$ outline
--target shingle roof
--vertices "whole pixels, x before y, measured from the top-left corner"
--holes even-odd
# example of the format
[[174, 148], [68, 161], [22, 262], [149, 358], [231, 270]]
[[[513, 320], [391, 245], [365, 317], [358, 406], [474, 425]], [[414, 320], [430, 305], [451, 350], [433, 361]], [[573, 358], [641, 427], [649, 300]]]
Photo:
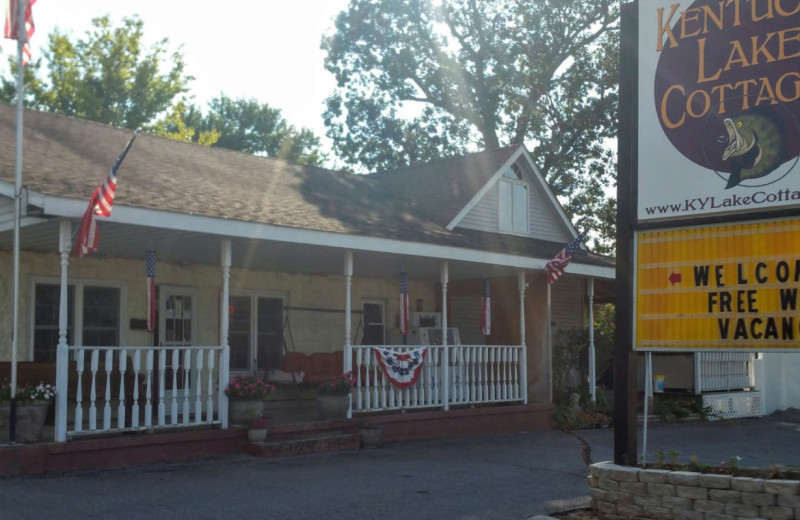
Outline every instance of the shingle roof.
[[[298, 165], [220, 148], [213, 148], [142, 134], [138, 138], [118, 172], [118, 186], [115, 204], [280, 226], [457, 246], [481, 250], [522, 254], [545, 258], [553, 255], [564, 245], [524, 238], [458, 229], [450, 231], [445, 227], [519, 147], [510, 147], [441, 160], [388, 173], [358, 175]], [[86, 200], [100, 183], [132, 134], [129, 130], [49, 113], [26, 110], [24, 114], [23, 184], [30, 189], [48, 195]], [[14, 183], [15, 109], [0, 103], [0, 180]], [[586, 256], [585, 263], [608, 265]]]

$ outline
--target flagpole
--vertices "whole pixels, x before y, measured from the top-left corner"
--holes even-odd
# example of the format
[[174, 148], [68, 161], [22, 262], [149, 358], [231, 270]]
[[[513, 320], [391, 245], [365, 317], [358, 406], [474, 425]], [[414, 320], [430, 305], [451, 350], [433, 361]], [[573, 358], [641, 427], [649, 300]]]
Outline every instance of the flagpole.
[[9, 442], [13, 444], [15, 440], [16, 419], [17, 357], [19, 310], [19, 284], [20, 240], [21, 197], [22, 175], [22, 145], [24, 84], [23, 79], [23, 52], [24, 46], [27, 41], [27, 32], [25, 26], [25, 13], [27, 6], [27, 0], [18, 0], [17, 55], [17, 94], [16, 121], [15, 179], [15, 203], [14, 226], [13, 255], [13, 305], [11, 375], [9, 430]]

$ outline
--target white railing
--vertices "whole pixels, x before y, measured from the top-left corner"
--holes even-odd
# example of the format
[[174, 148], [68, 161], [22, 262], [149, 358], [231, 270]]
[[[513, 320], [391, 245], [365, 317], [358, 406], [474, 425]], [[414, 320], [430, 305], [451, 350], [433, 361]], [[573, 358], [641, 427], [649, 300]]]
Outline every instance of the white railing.
[[[444, 387], [449, 387], [449, 405], [461, 405], [524, 401], [524, 377], [522, 349], [519, 345], [505, 346], [489, 345], [462, 345], [448, 346], [448, 370], [444, 369], [444, 351], [441, 345], [426, 346], [428, 350], [417, 382], [412, 386], [401, 389], [394, 386], [385, 376], [377, 361], [373, 346], [353, 346], [353, 369], [356, 385], [352, 394], [352, 412], [366, 412], [382, 410], [435, 408], [444, 406]], [[392, 345], [383, 347], [399, 352], [405, 352], [419, 348], [419, 345]]]
[[64, 376], [57, 378], [57, 405], [63, 411], [56, 416], [65, 424], [57, 425], [56, 431], [66, 432], [67, 436], [90, 433], [131, 431], [228, 423], [215, 416], [215, 406], [227, 381], [219, 380], [224, 376], [222, 346], [153, 347], [91, 347], [69, 346], [67, 354], [60, 359], [58, 369]]
[[702, 352], [696, 354], [696, 368], [698, 372], [695, 393], [714, 391], [724, 391], [749, 389], [754, 387], [754, 368], [755, 354], [743, 352]]

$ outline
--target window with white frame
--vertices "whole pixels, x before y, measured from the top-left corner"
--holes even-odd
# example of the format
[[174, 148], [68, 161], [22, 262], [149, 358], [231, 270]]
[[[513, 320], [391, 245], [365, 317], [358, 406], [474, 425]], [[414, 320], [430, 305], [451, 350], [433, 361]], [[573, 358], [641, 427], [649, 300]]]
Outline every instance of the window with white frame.
[[[121, 341], [122, 305], [123, 284], [113, 283], [74, 282], [68, 286], [67, 318], [67, 343], [71, 345], [94, 346], [119, 346]], [[59, 334], [60, 284], [51, 282], [39, 281], [34, 282], [32, 351], [34, 361], [45, 362], [55, 361]]]
[[499, 230], [503, 232], [527, 234], [528, 230], [528, 187], [522, 180], [521, 172], [517, 169], [509, 169], [503, 176], [498, 185]]
[[279, 294], [271, 294], [243, 291], [233, 291], [229, 298], [229, 325], [230, 369], [234, 371], [248, 371], [263, 370], [270, 371], [279, 368], [284, 351], [284, 296]]
[[363, 345], [385, 345], [385, 302], [382, 300], [363, 300], [363, 324], [364, 330], [362, 342]]

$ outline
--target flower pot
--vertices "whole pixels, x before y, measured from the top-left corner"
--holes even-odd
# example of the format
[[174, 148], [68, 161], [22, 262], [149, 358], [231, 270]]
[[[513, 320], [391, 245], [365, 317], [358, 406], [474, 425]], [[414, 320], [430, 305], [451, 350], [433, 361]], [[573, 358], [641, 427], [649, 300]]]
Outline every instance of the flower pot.
[[[15, 441], [22, 443], [34, 443], [40, 441], [50, 403], [49, 401], [35, 401], [30, 403], [18, 403], [16, 416]], [[0, 423], [7, 427], [10, 419], [10, 404], [5, 404], [0, 407]]]
[[229, 399], [229, 408], [228, 412], [229, 422], [232, 425], [245, 425], [256, 419], [263, 417], [264, 403], [262, 399], [251, 400], [233, 399]]
[[336, 395], [320, 394], [316, 398], [318, 414], [321, 419], [333, 420], [342, 419], [346, 419], [350, 403], [350, 398], [349, 394], [341, 395]]
[[263, 442], [266, 438], [268, 433], [266, 428], [256, 429], [247, 429], [247, 434], [249, 442]]
[[379, 448], [383, 425], [371, 424], [369, 425], [360, 425], [358, 429], [361, 440], [361, 448]]

